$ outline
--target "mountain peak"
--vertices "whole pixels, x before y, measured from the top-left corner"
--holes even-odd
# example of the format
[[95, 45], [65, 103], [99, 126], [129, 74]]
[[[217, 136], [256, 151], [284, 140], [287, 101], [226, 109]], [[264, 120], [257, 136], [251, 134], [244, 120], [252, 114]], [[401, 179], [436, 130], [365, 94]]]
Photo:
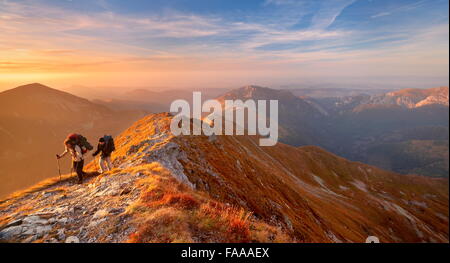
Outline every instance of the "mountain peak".
[[43, 95], [51, 93], [52, 94], [62, 94], [74, 96], [68, 93], [49, 87], [40, 83], [31, 83], [7, 90], [1, 93], [0, 94], [6, 95], [7, 94], [21, 96], [33, 96], [37, 94], [39, 95]]
[[271, 89], [271, 88], [254, 85], [248, 85], [230, 91], [218, 99], [239, 99], [243, 100], [250, 99], [282, 99], [280, 98], [289, 99], [300, 99], [296, 97], [290, 92], [283, 90]]
[[34, 90], [38, 91], [45, 90], [56, 90], [40, 83], [29, 83], [31, 84], [22, 85], [15, 88], [16, 89], [32, 91]]
[[252, 91], [259, 89], [268, 89], [265, 87], [254, 85], [247, 85], [240, 88], [245, 90]]
[[240, 94], [244, 98], [248, 99], [253, 98], [256, 94], [260, 94], [271, 90], [268, 88], [263, 87], [254, 85], [247, 85], [230, 92], [231, 93], [236, 93]]
[[22, 87], [26, 88], [25, 87], [31, 88], [35, 87], [33, 88], [38, 88], [42, 87], [40, 88], [46, 87], [44, 88], [49, 88], [49, 87], [43, 84], [36, 82], [32, 83], [31, 83], [19, 86], [18, 88]]

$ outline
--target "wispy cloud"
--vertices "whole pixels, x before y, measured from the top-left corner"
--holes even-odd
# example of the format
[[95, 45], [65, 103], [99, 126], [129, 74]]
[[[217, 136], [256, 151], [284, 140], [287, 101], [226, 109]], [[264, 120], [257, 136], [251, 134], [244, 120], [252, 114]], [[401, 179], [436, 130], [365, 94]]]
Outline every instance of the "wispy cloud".
[[381, 12], [379, 13], [378, 13], [374, 15], [371, 16], [371, 18], [375, 18], [391, 15], [391, 13], [389, 12]]
[[315, 28], [324, 29], [333, 24], [333, 23], [336, 19], [341, 13], [344, 9], [356, 1], [357, 0], [334, 0], [329, 2], [327, 1], [321, 1], [323, 6], [314, 17], [313, 20], [313, 28]]

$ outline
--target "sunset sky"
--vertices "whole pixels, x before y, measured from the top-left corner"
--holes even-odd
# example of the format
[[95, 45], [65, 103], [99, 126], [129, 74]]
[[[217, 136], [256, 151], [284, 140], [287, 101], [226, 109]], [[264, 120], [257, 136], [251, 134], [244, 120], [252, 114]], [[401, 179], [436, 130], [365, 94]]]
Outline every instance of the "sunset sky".
[[448, 0], [331, 0], [327, 1], [287, 0], [247, 0], [243, 1], [215, 0], [154, 0], [150, 1], [96, 0], [51, 0], [15, 1], [0, 0], [0, 90], [32, 82], [38, 82], [58, 88], [74, 85], [101, 86], [171, 87], [220, 87], [256, 84], [271, 86], [310, 83], [343, 83], [427, 87], [448, 84], [449, 62], [449, 31]]

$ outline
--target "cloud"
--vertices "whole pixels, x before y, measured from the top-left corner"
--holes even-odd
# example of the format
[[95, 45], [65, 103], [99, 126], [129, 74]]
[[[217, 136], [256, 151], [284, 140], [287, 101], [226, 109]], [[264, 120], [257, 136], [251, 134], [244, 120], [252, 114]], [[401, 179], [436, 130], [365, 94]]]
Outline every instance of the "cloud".
[[[233, 46], [246, 49], [256, 48], [263, 45], [293, 41], [318, 40], [336, 37], [343, 34], [343, 32], [318, 30], [292, 30], [280, 29], [275, 25], [228, 21], [221, 18], [183, 14], [176, 12], [171, 12], [162, 16], [128, 16], [110, 12], [99, 12], [94, 15], [85, 14], [48, 7], [23, 6], [18, 3], [11, 3], [2, 7], [4, 14], [0, 11], [1, 16], [8, 16], [0, 26], [5, 35], [10, 37], [0, 41], [0, 45], [14, 44], [17, 48], [21, 46], [30, 48], [34, 45], [34, 49], [45, 49], [62, 50], [62, 46], [82, 47], [83, 50], [98, 49], [103, 45], [109, 45], [101, 50], [113, 50], [112, 46], [121, 47], [126, 47], [130, 53], [149, 52], [161, 54], [183, 52], [187, 50], [205, 53], [218, 51], [214, 46], [207, 47], [198, 44], [201, 42], [205, 44], [210, 43], [223, 47]], [[171, 50], [167, 50], [165, 43], [170, 42]], [[46, 47], [50, 42], [56, 47]]]
[[372, 18], [376, 18], [390, 15], [392, 14], [389, 12], [383, 12], [376, 14], [370, 17]]
[[290, 5], [297, 4], [301, 1], [291, 0], [266, 0], [263, 5]]
[[341, 14], [344, 9], [354, 3], [357, 0], [333, 0], [331, 1], [321, 1], [322, 6], [318, 12], [313, 18], [312, 24], [313, 23], [312, 27], [316, 29], [324, 29], [328, 27], [333, 24], [337, 17]]
[[391, 10], [381, 12], [371, 16], [372, 19], [375, 18], [392, 15], [393, 14], [399, 12], [403, 12], [411, 10], [418, 8], [422, 6], [426, 3], [427, 0], [421, 0], [415, 2], [402, 5], [399, 6], [395, 8], [389, 9]]

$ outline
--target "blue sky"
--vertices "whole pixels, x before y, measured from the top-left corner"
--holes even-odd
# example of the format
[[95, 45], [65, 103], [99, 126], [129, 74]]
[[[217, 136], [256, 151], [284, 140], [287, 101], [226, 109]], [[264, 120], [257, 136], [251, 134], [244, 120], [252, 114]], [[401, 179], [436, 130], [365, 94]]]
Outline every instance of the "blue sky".
[[24, 79], [38, 78], [58, 84], [88, 84], [90, 78], [107, 86], [108, 82], [129, 84], [118, 73], [133, 77], [132, 85], [194, 86], [235, 85], [254, 83], [266, 85], [281, 85], [306, 82], [353, 83], [365, 82], [406, 86], [411, 85], [448, 85], [448, 0], [442, 0], [262, 0], [230, 1], [208, 0], [137, 0], [133, 1], [111, 0], [51, 0], [17, 1], [0, 0], [0, 30], [4, 37], [0, 39], [0, 75], [8, 85]]

